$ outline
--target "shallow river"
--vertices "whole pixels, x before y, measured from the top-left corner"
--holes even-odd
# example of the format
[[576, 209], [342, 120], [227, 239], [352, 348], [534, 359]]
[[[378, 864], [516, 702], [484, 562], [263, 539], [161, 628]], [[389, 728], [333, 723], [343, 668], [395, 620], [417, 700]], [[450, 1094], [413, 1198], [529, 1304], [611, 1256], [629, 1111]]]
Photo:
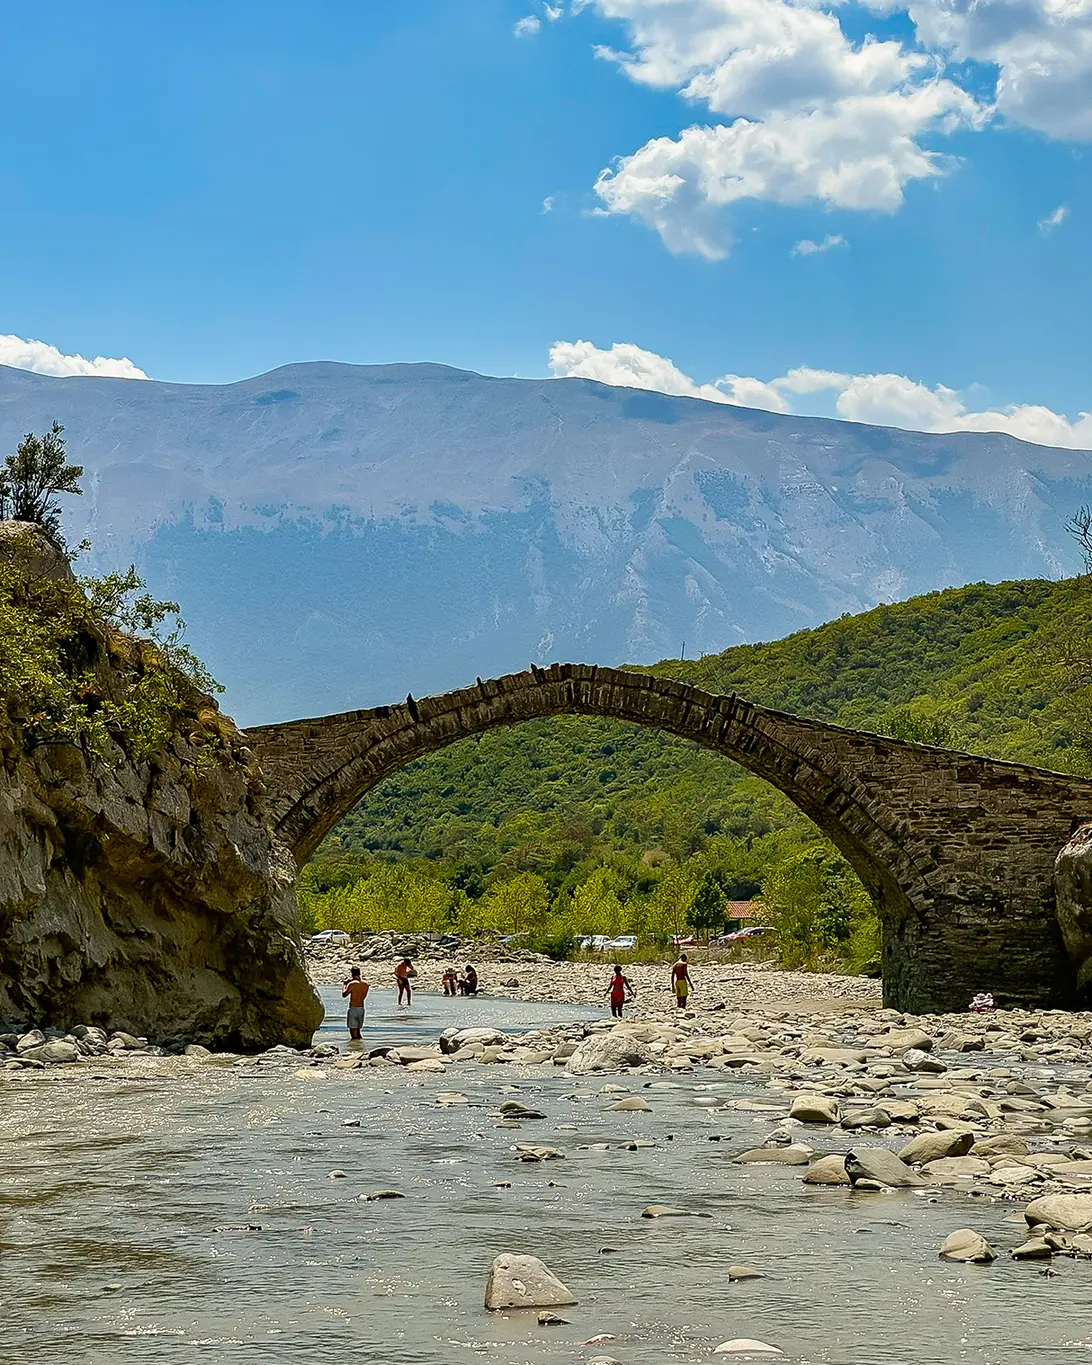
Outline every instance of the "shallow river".
[[[493, 1362], [497, 1365], [566, 1365], [609, 1353], [624, 1365], [694, 1365], [726, 1338], [755, 1337], [779, 1346], [794, 1365], [932, 1365], [1077, 1365], [1092, 1362], [1092, 1265], [1056, 1258], [1050, 1278], [1035, 1263], [1011, 1263], [1004, 1249], [1020, 1240], [1014, 1207], [946, 1193], [880, 1195], [805, 1188], [791, 1169], [732, 1165], [730, 1156], [769, 1133], [774, 1116], [708, 1102], [779, 1101], [753, 1082], [685, 1076], [668, 1084], [629, 1080], [653, 1105], [652, 1113], [611, 1113], [601, 1087], [618, 1078], [575, 1079], [549, 1067], [526, 1072], [467, 1063], [436, 1076], [375, 1069], [307, 1079], [250, 1063], [234, 1068], [181, 1064], [173, 1077], [47, 1074], [5, 1081], [0, 1092], [0, 1362], [4, 1365], [200, 1365], [222, 1361], [250, 1365]], [[539, 1254], [580, 1300], [560, 1327], [538, 1327], [534, 1314], [489, 1314], [481, 1305], [490, 1260], [505, 1249]], [[967, 1224], [987, 1234], [1002, 1255], [991, 1267], [940, 1262], [936, 1249], [948, 1231]], [[406, 1042], [429, 1013], [428, 1037], [448, 1019], [442, 999], [419, 996], [409, 1019], [377, 1002], [369, 1037], [396, 1031]], [[446, 1003], [467, 1009], [459, 1022], [524, 1024], [565, 1014], [496, 1000]], [[517, 1084], [519, 1098], [548, 1115], [519, 1129], [496, 1127], [495, 1110]], [[554, 1144], [566, 1159], [526, 1165], [513, 1158], [515, 1141]], [[710, 1218], [643, 1220], [640, 1211], [656, 1201], [710, 1213]], [[733, 1260], [752, 1264], [767, 1278], [729, 1285], [725, 1270]], [[581, 1144], [637, 1138], [656, 1142], [639, 1150], [587, 1151]], [[388, 1187], [405, 1199], [366, 1203], [360, 1196]], [[444, 1091], [461, 1091], [469, 1104], [436, 1106]]]

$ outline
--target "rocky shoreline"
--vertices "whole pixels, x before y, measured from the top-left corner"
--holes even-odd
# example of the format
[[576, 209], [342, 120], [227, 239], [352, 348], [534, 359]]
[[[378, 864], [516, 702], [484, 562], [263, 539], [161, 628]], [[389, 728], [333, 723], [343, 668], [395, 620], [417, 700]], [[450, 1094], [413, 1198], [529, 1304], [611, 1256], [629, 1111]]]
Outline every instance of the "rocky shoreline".
[[[729, 1008], [765, 1009], [791, 1007], [818, 1014], [881, 1007], [881, 984], [876, 979], [837, 974], [782, 971], [770, 964], [696, 960], [692, 954], [693, 991], [690, 999], [697, 1014]], [[464, 947], [455, 963], [473, 962], [478, 969], [483, 995], [562, 1005], [605, 1006], [612, 965], [607, 961], [552, 961], [536, 954], [513, 952], [475, 955]], [[361, 965], [363, 978], [377, 985], [391, 985], [396, 957], [363, 960], [348, 944], [308, 951], [308, 968], [315, 985], [341, 985], [353, 965]], [[668, 963], [621, 964], [635, 991], [635, 998], [626, 1005], [626, 1018], [645, 1020], [676, 1014]], [[415, 989], [441, 992], [443, 971], [450, 958], [435, 960], [414, 959], [417, 973]]]
[[[638, 993], [631, 1018], [560, 1024], [512, 1035], [492, 1028], [447, 1028], [432, 1044], [351, 1048], [327, 1041], [302, 1051], [281, 1045], [247, 1058], [190, 1045], [172, 1054], [139, 1038], [82, 1027], [65, 1036], [38, 1030], [0, 1034], [0, 1077], [35, 1071], [67, 1075], [130, 1068], [167, 1075], [197, 1066], [275, 1070], [299, 1079], [353, 1083], [379, 1071], [387, 1084], [399, 1070], [417, 1082], [486, 1065], [515, 1078], [547, 1073], [600, 1078], [616, 1112], [654, 1113], [657, 1092], [704, 1080], [736, 1082], [739, 1095], [708, 1099], [709, 1109], [743, 1110], [769, 1127], [762, 1140], [732, 1157], [737, 1163], [777, 1166], [806, 1186], [843, 1186], [861, 1192], [957, 1193], [1024, 1206], [1031, 1235], [1010, 1250], [1016, 1258], [1041, 1259], [1060, 1254], [1092, 1259], [1092, 1013], [1025, 1011], [914, 1017], [877, 1007], [874, 982], [727, 966], [700, 968], [694, 1009], [671, 1008], [663, 966], [628, 968]], [[602, 1001], [604, 969], [597, 964], [524, 962], [492, 991], [567, 1003]], [[951, 1258], [984, 1261], [996, 1254], [973, 1230], [959, 1228], [943, 1252]], [[520, 1129], [543, 1115], [515, 1101], [500, 1105], [498, 1124]], [[515, 1145], [520, 1161], [559, 1159], [563, 1151], [532, 1140]], [[440, 1105], [463, 1102], [458, 1090], [443, 1090], [435, 1098]]]

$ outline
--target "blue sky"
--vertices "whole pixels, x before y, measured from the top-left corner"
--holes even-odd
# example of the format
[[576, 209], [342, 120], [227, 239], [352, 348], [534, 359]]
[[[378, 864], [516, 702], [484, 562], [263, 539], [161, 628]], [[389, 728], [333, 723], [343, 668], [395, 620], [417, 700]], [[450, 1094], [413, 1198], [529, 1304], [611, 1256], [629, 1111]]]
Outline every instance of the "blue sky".
[[251, 0], [90, 6], [62, 1], [7, 12], [1, 70], [11, 118], [0, 156], [1, 360], [67, 373], [77, 356], [128, 357], [149, 376], [180, 381], [230, 381], [297, 360], [437, 360], [494, 374], [547, 375], [569, 373], [766, 406], [941, 429], [981, 425], [1053, 442], [1092, 447], [1092, 360], [1089, 225], [1092, 220], [1092, 0], [942, 0], [829, 7], [764, 0], [422, 0], [310, 5]]

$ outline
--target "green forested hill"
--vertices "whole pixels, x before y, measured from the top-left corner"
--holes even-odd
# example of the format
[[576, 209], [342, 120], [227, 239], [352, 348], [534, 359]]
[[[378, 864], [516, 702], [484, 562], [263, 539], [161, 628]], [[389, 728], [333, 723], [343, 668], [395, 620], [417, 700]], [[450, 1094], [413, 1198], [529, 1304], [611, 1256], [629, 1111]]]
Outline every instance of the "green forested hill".
[[[1088, 758], [1076, 744], [1073, 710], [1056, 657], [1063, 638], [1092, 621], [1092, 598], [1077, 580], [1031, 581], [950, 589], [846, 618], [769, 643], [741, 646], [695, 661], [665, 661], [648, 670], [719, 692], [734, 692], [769, 706], [850, 726], [1056, 768], [1087, 770]], [[593, 848], [665, 848], [676, 857], [693, 851], [712, 835], [761, 833], [787, 818], [780, 796], [717, 756], [657, 732], [608, 721], [560, 717], [471, 738], [414, 764], [380, 786], [343, 822], [326, 846], [479, 865], [540, 866], [548, 849], [566, 861]]]
[[[854, 898], [815, 829], [779, 793], [715, 754], [656, 731], [609, 721], [564, 716], [472, 737], [405, 768], [372, 792], [326, 841], [304, 879], [317, 891], [375, 875], [379, 863], [403, 862], [406, 874], [434, 880], [475, 905], [541, 903], [540, 921], [591, 931], [596, 923], [634, 928], [653, 901], [691, 906], [703, 881], [713, 879], [726, 900], [760, 894], [782, 906]], [[1086, 580], [1030, 581], [953, 588], [846, 618], [769, 643], [741, 646], [695, 661], [665, 661], [648, 670], [719, 692], [734, 692], [768, 706], [851, 726], [1064, 770], [1092, 771], [1082, 739], [1082, 693], [1074, 695], [1062, 654], [1092, 634], [1092, 592]], [[496, 908], [493, 921], [512, 924], [512, 909]]]

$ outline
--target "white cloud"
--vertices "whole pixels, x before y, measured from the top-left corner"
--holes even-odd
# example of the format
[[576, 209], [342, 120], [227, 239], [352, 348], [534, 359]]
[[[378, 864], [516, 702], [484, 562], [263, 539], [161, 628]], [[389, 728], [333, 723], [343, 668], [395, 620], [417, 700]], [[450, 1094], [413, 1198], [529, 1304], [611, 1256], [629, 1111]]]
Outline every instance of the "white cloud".
[[633, 215], [655, 229], [671, 251], [696, 253], [714, 261], [726, 255], [733, 238], [722, 211], [738, 200], [759, 199], [784, 204], [816, 202], [832, 207], [892, 211], [902, 205], [904, 188], [910, 181], [935, 177], [947, 168], [945, 157], [921, 147], [915, 139], [923, 133], [975, 125], [982, 113], [969, 95], [947, 80], [938, 80], [909, 92], [849, 97], [828, 108], [799, 115], [776, 113], [757, 123], [740, 118], [731, 124], [688, 128], [676, 139], [658, 137], [599, 176], [595, 189], [609, 212]]
[[718, 402], [730, 402], [729, 398], [713, 384], [699, 385], [684, 374], [670, 360], [628, 343], [615, 343], [606, 351], [589, 342], [579, 340], [574, 342], [557, 342], [549, 350], [549, 367], [554, 377], [588, 379], [612, 385], [652, 390], [667, 394], [705, 399]]
[[561, 18], [563, 13], [562, 5], [552, 6], [548, 3], [544, 5], [544, 13], [548, 22], [555, 22]]
[[792, 409], [789, 400], [775, 386], [753, 378], [729, 374], [716, 381], [716, 387], [725, 394], [724, 400], [734, 405], [767, 410], [780, 413], [790, 413]]
[[1040, 232], [1047, 235], [1062, 224], [1068, 216], [1069, 210], [1067, 206], [1061, 204], [1049, 214], [1038, 220], [1038, 227]]
[[14, 335], [0, 335], [0, 364], [56, 377], [85, 376], [113, 377], [129, 379], [149, 379], [148, 375], [127, 358], [94, 357], [90, 359], [78, 354], [64, 355], [58, 348], [36, 340], [24, 339]]
[[885, 16], [905, 11], [914, 25], [915, 43], [871, 35], [850, 38], [840, 25], [841, 0], [574, 0], [573, 10], [589, 9], [621, 26], [620, 45], [595, 49], [631, 80], [703, 105], [715, 119], [650, 141], [601, 173], [595, 186], [606, 213], [632, 215], [657, 231], [670, 249], [720, 259], [733, 240], [724, 210], [742, 198], [783, 203], [815, 202], [856, 210], [896, 211], [910, 182], [935, 177], [955, 164], [925, 139], [984, 126], [997, 115], [1058, 137], [1092, 139], [1092, 0], [862, 0], [863, 6]]
[[846, 238], [841, 234], [829, 234], [818, 242], [808, 239], [799, 240], [792, 248], [790, 254], [794, 256], [807, 256], [822, 253], [834, 248], [848, 245]]
[[630, 344], [616, 342], [606, 351], [589, 342], [558, 342], [550, 349], [550, 369], [555, 377], [591, 378], [606, 383], [787, 413], [801, 412], [801, 405], [792, 400], [827, 392], [834, 396], [834, 409], [844, 420], [938, 433], [963, 431], [1002, 432], [1032, 443], [1092, 451], [1092, 413], [1081, 412], [1075, 421], [1039, 404], [1015, 404], [992, 410], [971, 410], [957, 391], [942, 385], [931, 387], [897, 374], [850, 374], [801, 366], [769, 381], [729, 374], [710, 384], [699, 384], [666, 359]]
[[553, 209], [555, 205], [555, 200], [554, 196], [547, 196], [542, 200], [541, 214], [549, 214]]
[[520, 38], [535, 36], [539, 31], [542, 25], [540, 19], [532, 14], [519, 19], [514, 26], [513, 31], [515, 37]]
[[599, 56], [615, 61], [632, 80], [658, 88], [677, 88], [685, 98], [703, 101], [713, 112], [759, 118], [776, 111], [804, 112], [852, 95], [890, 92], [928, 62], [921, 54], [905, 52], [898, 42], [868, 39], [858, 47], [845, 38], [837, 18], [816, 5], [785, 0], [589, 0], [604, 17], [622, 20], [628, 27], [631, 49], [628, 53], [599, 48]]
[[[1008, 119], [1059, 138], [1092, 139], [1092, 0], [905, 0], [894, 7], [908, 11], [921, 44], [957, 58], [997, 67], [996, 109]], [[889, 5], [889, 0], [874, 0], [873, 8]]]
[[901, 206], [907, 184], [941, 175], [953, 162], [921, 143], [924, 136], [980, 127], [990, 115], [966, 90], [939, 72], [932, 58], [889, 39], [850, 40], [819, 0], [586, 0], [583, 5], [625, 25], [629, 50], [597, 50], [635, 82], [677, 92], [732, 121], [690, 126], [675, 137], [656, 137], [600, 174], [595, 187], [607, 213], [635, 216], [658, 232], [669, 249], [720, 260], [733, 241], [725, 210], [740, 199], [756, 199], [785, 204], [812, 202], [848, 209], [892, 212]]

